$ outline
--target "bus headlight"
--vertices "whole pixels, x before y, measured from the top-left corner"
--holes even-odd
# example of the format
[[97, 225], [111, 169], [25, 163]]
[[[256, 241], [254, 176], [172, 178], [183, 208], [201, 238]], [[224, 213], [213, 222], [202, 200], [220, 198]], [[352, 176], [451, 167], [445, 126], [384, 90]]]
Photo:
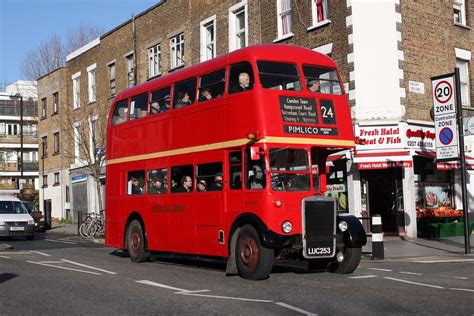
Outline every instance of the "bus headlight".
[[291, 232], [293, 228], [293, 226], [291, 222], [289, 221], [285, 221], [284, 223], [283, 221], [282, 227], [282, 231], [287, 234]]
[[348, 225], [347, 222], [343, 221], [340, 221], [338, 225], [340, 230], [343, 232], [344, 232], [348, 229]]

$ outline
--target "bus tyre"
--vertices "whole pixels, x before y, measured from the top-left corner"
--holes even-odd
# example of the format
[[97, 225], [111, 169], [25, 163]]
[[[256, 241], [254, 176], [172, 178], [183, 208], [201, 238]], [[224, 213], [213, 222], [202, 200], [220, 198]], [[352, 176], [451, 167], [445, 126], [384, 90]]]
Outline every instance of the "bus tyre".
[[244, 225], [240, 231], [235, 249], [235, 255], [238, 271], [240, 276], [245, 279], [256, 280], [267, 279], [272, 269], [274, 253], [273, 249], [263, 247], [256, 231], [252, 225]]
[[143, 228], [141, 224], [138, 220], [133, 220], [129, 225], [127, 231], [127, 244], [128, 252], [132, 262], [138, 263], [146, 261], [148, 256], [145, 250], [145, 239], [143, 231]]
[[345, 247], [344, 252], [344, 259], [340, 262], [334, 261], [329, 264], [328, 269], [329, 272], [340, 274], [349, 274], [354, 272], [357, 268], [360, 262], [361, 258], [361, 252], [362, 254], [361, 248], [353, 248]]

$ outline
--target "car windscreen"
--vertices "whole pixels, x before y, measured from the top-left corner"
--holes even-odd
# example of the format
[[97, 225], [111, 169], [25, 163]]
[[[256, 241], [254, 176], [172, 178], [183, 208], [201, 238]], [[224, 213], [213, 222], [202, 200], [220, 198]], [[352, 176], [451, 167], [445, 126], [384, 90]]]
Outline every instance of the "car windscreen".
[[21, 202], [13, 201], [0, 201], [0, 214], [27, 214], [28, 212], [27, 210]]

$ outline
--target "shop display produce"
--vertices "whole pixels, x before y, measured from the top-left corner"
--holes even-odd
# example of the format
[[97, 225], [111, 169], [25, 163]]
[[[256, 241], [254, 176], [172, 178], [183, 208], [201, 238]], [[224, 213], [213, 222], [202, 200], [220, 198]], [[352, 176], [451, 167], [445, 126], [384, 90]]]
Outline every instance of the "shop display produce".
[[416, 212], [417, 218], [432, 217], [462, 217], [463, 215], [463, 211], [461, 210], [455, 210], [449, 207], [427, 208], [425, 208], [417, 207]]

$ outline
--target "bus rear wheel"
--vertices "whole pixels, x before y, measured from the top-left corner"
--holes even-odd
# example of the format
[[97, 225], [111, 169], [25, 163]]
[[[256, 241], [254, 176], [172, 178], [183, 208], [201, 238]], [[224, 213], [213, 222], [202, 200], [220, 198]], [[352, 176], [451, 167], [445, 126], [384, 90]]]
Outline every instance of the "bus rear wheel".
[[343, 250], [344, 257], [341, 262], [335, 261], [330, 263], [328, 267], [328, 271], [333, 273], [342, 274], [349, 274], [354, 272], [357, 268], [361, 260], [361, 256], [362, 252], [360, 247], [358, 248], [353, 248], [345, 247], [344, 252]]
[[143, 262], [147, 260], [148, 256], [147, 252], [145, 250], [145, 239], [142, 224], [137, 220], [133, 220], [129, 225], [127, 231], [127, 246], [128, 252], [132, 262], [138, 263]]
[[250, 225], [244, 225], [239, 233], [235, 250], [235, 254], [238, 271], [240, 276], [245, 279], [256, 280], [267, 279], [272, 269], [274, 253], [273, 249], [263, 247], [260, 240], [260, 239], [254, 227]]

